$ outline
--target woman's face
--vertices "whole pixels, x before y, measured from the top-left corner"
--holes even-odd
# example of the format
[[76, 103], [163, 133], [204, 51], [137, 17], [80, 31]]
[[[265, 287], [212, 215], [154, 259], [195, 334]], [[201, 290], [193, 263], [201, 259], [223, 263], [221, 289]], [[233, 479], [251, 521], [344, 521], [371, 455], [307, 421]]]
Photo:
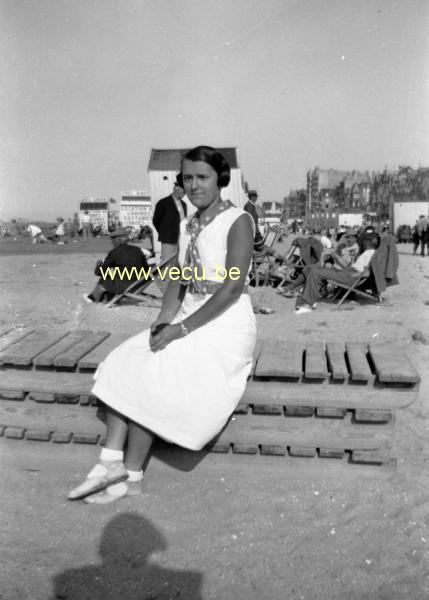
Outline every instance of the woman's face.
[[193, 162], [185, 159], [182, 165], [182, 172], [184, 187], [186, 193], [190, 201], [197, 209], [201, 211], [207, 208], [220, 198], [220, 191], [218, 187], [218, 177], [216, 171], [209, 165], [202, 161]]

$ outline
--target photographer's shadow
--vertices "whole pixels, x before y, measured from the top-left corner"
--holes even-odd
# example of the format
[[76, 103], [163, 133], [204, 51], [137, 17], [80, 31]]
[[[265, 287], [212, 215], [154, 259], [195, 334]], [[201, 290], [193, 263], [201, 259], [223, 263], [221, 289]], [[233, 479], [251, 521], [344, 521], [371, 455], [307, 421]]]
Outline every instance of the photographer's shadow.
[[183, 598], [187, 600], [202, 600], [201, 592], [203, 575], [195, 571], [183, 571], [166, 569], [149, 562], [151, 554], [167, 549], [166, 542], [161, 533], [146, 518], [134, 513], [123, 513], [113, 518], [106, 526], [100, 541], [99, 552], [103, 563], [98, 566], [89, 566], [65, 571], [54, 578], [55, 589], [53, 598], [69, 600], [117, 600], [121, 598], [129, 600], [167, 600], [171, 598]]

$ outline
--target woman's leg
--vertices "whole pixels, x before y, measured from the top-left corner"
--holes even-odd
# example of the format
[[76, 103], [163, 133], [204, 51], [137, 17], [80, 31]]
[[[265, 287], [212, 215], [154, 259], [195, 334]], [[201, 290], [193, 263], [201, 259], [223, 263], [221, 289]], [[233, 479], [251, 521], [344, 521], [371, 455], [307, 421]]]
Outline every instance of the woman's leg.
[[[88, 496], [84, 501], [91, 504], [107, 504], [118, 500], [126, 496], [132, 496], [140, 494], [142, 490], [143, 471], [147, 464], [154, 435], [148, 430], [133, 422], [128, 422], [128, 434], [127, 449], [124, 462], [128, 475], [128, 479], [124, 482], [119, 483], [108, 487], [98, 493]], [[118, 425], [112, 417], [113, 428], [116, 429]], [[119, 427], [117, 433], [117, 442], [120, 443]]]
[[87, 476], [83, 483], [74, 488], [68, 495], [68, 499], [73, 500], [82, 499], [94, 494], [95, 495], [110, 486], [113, 486], [119, 482], [126, 480], [129, 476], [123, 462], [123, 449], [127, 437], [128, 429], [128, 421], [124, 416], [108, 407], [107, 409], [107, 432], [105, 445], [101, 451], [98, 462]]
[[124, 461], [126, 468], [131, 471], [139, 471], [146, 466], [149, 456], [150, 451], [155, 434], [134, 422], [130, 421], [128, 425], [128, 439], [127, 448]]
[[128, 419], [118, 412], [106, 406], [107, 412], [107, 427], [105, 447], [114, 450], [123, 450], [129, 429]]

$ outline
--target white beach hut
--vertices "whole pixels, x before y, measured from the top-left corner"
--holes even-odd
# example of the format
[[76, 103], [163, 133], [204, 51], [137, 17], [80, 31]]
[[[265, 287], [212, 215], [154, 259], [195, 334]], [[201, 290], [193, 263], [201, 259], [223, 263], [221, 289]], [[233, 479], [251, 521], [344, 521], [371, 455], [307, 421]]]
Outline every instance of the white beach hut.
[[[180, 169], [180, 163], [182, 155], [186, 153], [188, 149], [152, 149], [148, 167], [151, 197], [153, 210], [158, 200], [171, 194], [173, 190], [173, 186], [176, 176]], [[243, 179], [240, 166], [238, 162], [237, 149], [232, 147], [218, 149], [226, 159], [231, 168], [231, 180], [229, 186], [221, 191], [223, 200], [229, 199], [232, 203], [238, 207], [243, 207], [247, 200], [243, 187]], [[188, 202], [189, 213], [193, 212], [193, 207]]]

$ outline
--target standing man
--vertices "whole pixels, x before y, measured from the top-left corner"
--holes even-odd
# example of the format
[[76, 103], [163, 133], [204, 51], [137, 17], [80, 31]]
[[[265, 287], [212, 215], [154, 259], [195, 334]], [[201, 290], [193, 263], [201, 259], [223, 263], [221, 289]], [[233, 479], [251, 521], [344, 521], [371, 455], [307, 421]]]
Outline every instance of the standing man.
[[78, 241], [79, 233], [81, 225], [80, 226], [80, 221], [78, 213], [74, 213], [73, 223], [72, 225], [73, 241], [76, 242]]
[[82, 233], [84, 241], [86, 241], [92, 234], [91, 223], [91, 219], [88, 211], [86, 209], [83, 214], [81, 218], [82, 229]]
[[[424, 252], [425, 246], [428, 242], [427, 237], [428, 237], [429, 219], [421, 214], [416, 224], [417, 231], [419, 236], [421, 247], [420, 252], [420, 256], [425, 256]], [[429, 247], [427, 252], [429, 255]]]
[[180, 223], [187, 215], [187, 208], [186, 203], [182, 200], [185, 194], [181, 174], [179, 173], [176, 178], [172, 194], [159, 200], [155, 208], [153, 219], [153, 224], [158, 233], [158, 239], [161, 243], [161, 255], [160, 262], [164, 263], [174, 257], [177, 253], [180, 230]]
[[255, 226], [254, 246], [255, 250], [259, 250], [263, 245], [263, 237], [260, 231], [258, 223], [259, 219], [256, 207], [256, 203], [258, 198], [257, 190], [249, 190], [248, 195], [249, 200], [244, 206], [244, 210], [249, 213], [252, 218], [254, 222]]

